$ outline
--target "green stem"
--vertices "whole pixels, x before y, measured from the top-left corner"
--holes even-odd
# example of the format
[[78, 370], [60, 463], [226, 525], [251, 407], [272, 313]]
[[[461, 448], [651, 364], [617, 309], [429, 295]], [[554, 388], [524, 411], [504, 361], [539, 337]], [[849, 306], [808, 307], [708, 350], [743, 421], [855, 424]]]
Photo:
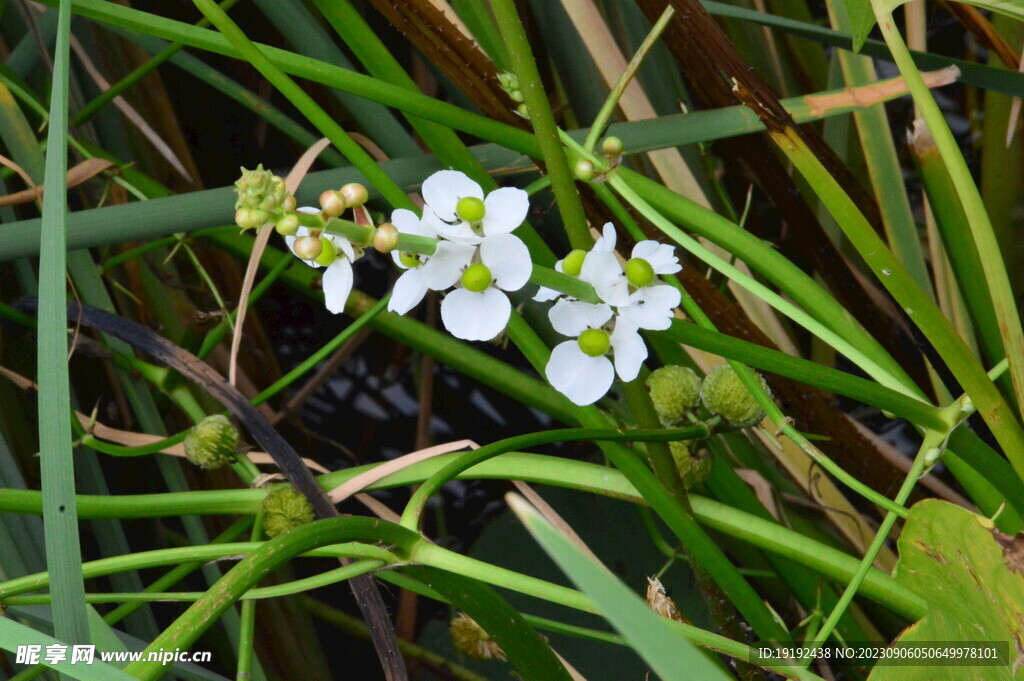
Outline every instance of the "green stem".
[[589, 152], [593, 152], [596, 144], [623, 94], [651, 49], [660, 37], [675, 14], [673, 7], [668, 5], [637, 50], [597, 114], [582, 146]]
[[551, 177], [552, 187], [565, 229], [573, 248], [587, 249], [593, 244], [585, 214], [566, 155], [559, 140], [558, 131], [528, 39], [516, 9], [514, 0], [491, 0], [491, 6], [505, 45], [508, 51], [513, 71], [517, 77], [529, 114], [535, 137], [545, 164], [547, 174]]

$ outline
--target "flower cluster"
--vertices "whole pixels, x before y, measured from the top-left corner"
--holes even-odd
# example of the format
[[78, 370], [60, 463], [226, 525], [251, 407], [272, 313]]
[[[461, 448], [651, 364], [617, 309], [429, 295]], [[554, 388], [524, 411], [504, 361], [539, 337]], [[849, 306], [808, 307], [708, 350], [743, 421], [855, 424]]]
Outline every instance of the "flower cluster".
[[529, 205], [527, 192], [514, 188], [500, 188], [485, 195], [481, 187], [463, 173], [444, 169], [432, 175], [422, 184], [423, 216], [418, 218], [410, 211], [399, 209], [392, 214], [392, 222], [401, 234], [438, 238], [433, 255], [422, 255], [406, 252], [393, 252], [392, 256], [399, 267], [406, 270], [396, 283], [389, 306], [392, 311], [404, 313], [420, 302], [427, 290], [446, 292], [441, 304], [441, 317], [446, 330], [463, 340], [485, 341], [496, 337], [505, 327], [511, 313], [511, 303], [506, 293], [520, 290], [528, 281], [532, 271], [532, 263], [527, 247], [519, 238], [510, 233], [525, 220]]
[[647, 354], [647, 349], [639, 330], [664, 330], [670, 326], [674, 308], [680, 303], [680, 293], [676, 288], [661, 281], [658, 276], [678, 272], [681, 268], [672, 247], [648, 240], [637, 243], [625, 263], [620, 262], [615, 252], [617, 237], [612, 223], [606, 223], [601, 236], [589, 252], [574, 250], [556, 264], [555, 269], [592, 285], [600, 302], [594, 303], [576, 300], [542, 287], [534, 298], [539, 301], [558, 300], [549, 311], [549, 318], [555, 331], [572, 339], [555, 346], [545, 372], [550, 383], [577, 405], [588, 405], [601, 398], [611, 386], [616, 372], [623, 381], [634, 381]]

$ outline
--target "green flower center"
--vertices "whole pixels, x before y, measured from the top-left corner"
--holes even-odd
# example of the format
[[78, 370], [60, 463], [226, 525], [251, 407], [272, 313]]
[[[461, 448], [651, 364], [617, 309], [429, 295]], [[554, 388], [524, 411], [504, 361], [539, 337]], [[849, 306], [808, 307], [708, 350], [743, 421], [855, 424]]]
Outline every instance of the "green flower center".
[[315, 259], [315, 262], [320, 265], [325, 267], [330, 265], [337, 259], [337, 252], [333, 243], [326, 237], [320, 237], [321, 246], [321, 250], [319, 254]]
[[586, 329], [578, 338], [578, 343], [581, 350], [587, 355], [593, 357], [602, 356], [606, 354], [610, 347], [610, 337], [608, 333], [601, 329]]
[[399, 255], [399, 259], [403, 266], [410, 268], [418, 267], [421, 263], [418, 255], [410, 252], [403, 252]]
[[581, 271], [586, 252], [580, 249], [575, 249], [568, 254], [562, 261], [562, 267], [563, 273], [574, 277], [578, 277]]
[[488, 267], [481, 263], [477, 263], [470, 266], [463, 272], [461, 282], [464, 288], [470, 291], [477, 292], [481, 292], [487, 289], [491, 284], [492, 280], [492, 276]]
[[632, 258], [625, 264], [625, 273], [629, 283], [638, 288], [646, 286], [653, 282], [655, 278], [655, 274], [652, 266], [645, 260], [641, 258]]
[[466, 222], [473, 223], [479, 223], [484, 217], [486, 212], [484, 203], [481, 199], [474, 197], [463, 197], [458, 202], [456, 206], [456, 213], [460, 219]]

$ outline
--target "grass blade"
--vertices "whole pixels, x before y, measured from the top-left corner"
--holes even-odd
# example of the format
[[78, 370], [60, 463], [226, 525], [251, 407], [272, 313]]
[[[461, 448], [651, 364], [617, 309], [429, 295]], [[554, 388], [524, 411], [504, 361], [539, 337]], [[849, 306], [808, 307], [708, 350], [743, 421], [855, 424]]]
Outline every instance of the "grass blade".
[[51, 418], [55, 414], [66, 414], [70, 410], [66, 308], [66, 190], [69, 54], [71, 1], [60, 4], [44, 183], [50, 190], [44, 195], [40, 255], [38, 369], [39, 397], [39, 429], [47, 568], [53, 577], [54, 628], [57, 639], [75, 643], [88, 643], [89, 631], [81, 570], [81, 555], [75, 498], [75, 485], [70, 422], [65, 418]]

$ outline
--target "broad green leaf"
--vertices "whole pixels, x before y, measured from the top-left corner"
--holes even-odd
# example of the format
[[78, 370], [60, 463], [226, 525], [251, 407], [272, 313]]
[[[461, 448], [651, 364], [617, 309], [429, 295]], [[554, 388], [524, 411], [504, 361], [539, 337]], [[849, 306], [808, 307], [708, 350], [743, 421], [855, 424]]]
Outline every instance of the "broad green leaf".
[[668, 620], [654, 613], [643, 600], [604, 567], [586, 555], [568, 539], [546, 521], [528, 504], [519, 497], [509, 496], [509, 505], [541, 546], [580, 589], [589, 596], [604, 616], [664, 681], [684, 681], [698, 678], [704, 681], [723, 681], [731, 678], [703, 652], [676, 633]]
[[845, 0], [845, 2], [851, 25], [851, 31], [853, 38], [853, 51], [860, 52], [876, 22], [875, 15], [870, 0]]
[[968, 678], [983, 678], [989, 681], [1024, 679], [1024, 667], [1012, 664], [1018, 653], [1018, 642], [1024, 639], [1024, 624], [1019, 614], [1024, 598], [1024, 566], [1022, 560], [1024, 546], [1020, 539], [1000, 533], [989, 519], [952, 504], [936, 500], [925, 500], [912, 507], [899, 541], [900, 559], [896, 569], [896, 581], [928, 601], [930, 611], [921, 620], [904, 631], [898, 640], [903, 643], [948, 641], [956, 643], [1010, 641], [1009, 666], [970, 667], [945, 665], [925, 666], [876, 666], [869, 681], [950, 681]]

